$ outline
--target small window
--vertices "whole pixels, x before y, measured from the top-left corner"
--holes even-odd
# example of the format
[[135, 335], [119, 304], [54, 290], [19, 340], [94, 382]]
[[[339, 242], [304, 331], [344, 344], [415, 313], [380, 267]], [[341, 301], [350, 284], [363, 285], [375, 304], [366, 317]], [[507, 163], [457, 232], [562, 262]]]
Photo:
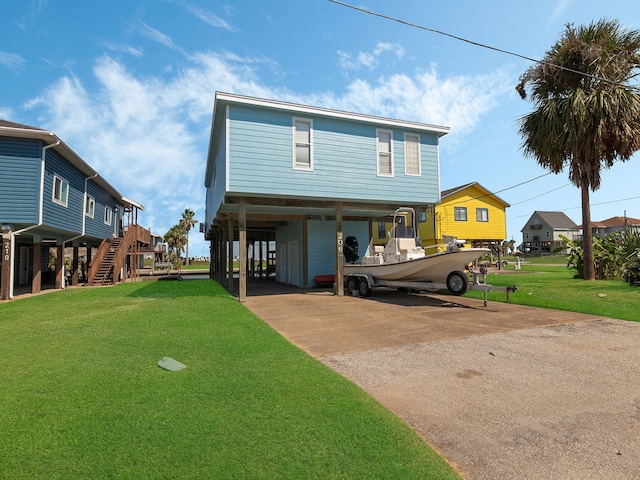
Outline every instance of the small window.
[[416, 135], [405, 134], [405, 174], [418, 176], [421, 175], [420, 148], [420, 137]]
[[424, 210], [418, 212], [418, 223], [425, 223], [427, 220], [427, 215], [426, 217], [427, 212]]
[[378, 239], [385, 239], [386, 237], [386, 222], [378, 222]]
[[488, 209], [484, 208], [477, 208], [476, 211], [476, 221], [479, 222], [488, 222]]
[[386, 176], [393, 177], [393, 162], [392, 139], [392, 131], [377, 130], [377, 176]]
[[546, 237], [549, 238], [550, 236], [550, 231], [547, 230], [546, 233]]
[[313, 170], [313, 153], [312, 144], [313, 124], [312, 120], [293, 118], [293, 169], [309, 170]]
[[467, 221], [467, 208], [465, 207], [454, 207], [454, 220], [457, 221]]
[[92, 197], [88, 196], [86, 197], [85, 208], [85, 215], [91, 218], [94, 218], [95, 208], [95, 199]]
[[69, 182], [61, 178], [56, 175], [53, 180], [53, 197], [52, 195], [53, 202], [67, 207], [68, 203], [68, 196]]
[[111, 208], [107, 207], [105, 207], [104, 214], [104, 223], [108, 225], [111, 225], [113, 220], [113, 212]]

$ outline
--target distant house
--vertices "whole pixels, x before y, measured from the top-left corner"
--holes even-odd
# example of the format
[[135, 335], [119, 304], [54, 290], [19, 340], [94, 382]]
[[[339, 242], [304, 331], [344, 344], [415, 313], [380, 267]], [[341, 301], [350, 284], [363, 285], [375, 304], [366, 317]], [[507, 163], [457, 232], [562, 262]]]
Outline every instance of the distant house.
[[[475, 181], [464, 185], [442, 191], [440, 201], [435, 207], [418, 211], [419, 223], [419, 232], [425, 248], [431, 245], [441, 245], [451, 238], [465, 240], [468, 246], [479, 247], [494, 247], [500, 245], [502, 241], [506, 239], [506, 209], [510, 205]], [[374, 225], [374, 240], [378, 245], [386, 242], [386, 232], [391, 224], [380, 222]]]
[[[12, 299], [15, 286], [35, 294], [41, 290], [43, 283], [51, 282], [55, 288], [64, 288], [66, 271], [72, 285], [77, 284], [81, 275], [86, 283], [112, 283], [125, 277], [126, 264], [142, 244], [148, 244], [148, 232], [136, 225], [137, 213], [143, 206], [123, 196], [59, 138], [52, 132], [0, 119], [0, 221], [3, 243], [0, 282], [1, 300]], [[70, 247], [74, 253], [69, 265], [65, 266], [64, 255], [65, 247]], [[79, 260], [79, 247], [86, 247], [86, 258]], [[51, 257], [50, 250], [56, 253]]]
[[629, 217], [624, 217], [616, 216], [602, 221], [592, 222], [592, 229], [593, 235], [598, 237], [603, 238], [615, 232], [624, 231], [628, 229], [631, 231], [640, 232], [640, 219], [636, 219]]
[[[239, 296], [242, 301], [246, 293], [247, 248], [263, 252], [262, 245], [275, 245], [275, 258], [269, 257], [277, 281], [302, 287], [311, 286], [315, 276], [335, 274], [338, 294], [342, 294], [342, 250], [345, 239], [350, 236], [357, 238], [361, 257], [371, 238], [370, 224], [373, 219], [384, 218], [400, 206], [424, 204], [435, 205], [439, 199], [439, 138], [448, 132], [449, 128], [291, 103], [216, 92], [209, 148], [205, 175], [206, 205], [204, 234], [211, 244], [212, 276], [229, 289], [233, 288], [233, 242], [239, 241]], [[263, 253], [252, 256], [264, 259]]]
[[523, 237], [523, 242], [520, 248], [523, 253], [544, 254], [549, 254], [560, 249], [562, 252], [566, 253], [566, 242], [560, 237], [563, 236], [571, 240], [576, 240], [581, 238], [580, 231], [580, 227], [562, 212], [535, 211], [521, 230]]

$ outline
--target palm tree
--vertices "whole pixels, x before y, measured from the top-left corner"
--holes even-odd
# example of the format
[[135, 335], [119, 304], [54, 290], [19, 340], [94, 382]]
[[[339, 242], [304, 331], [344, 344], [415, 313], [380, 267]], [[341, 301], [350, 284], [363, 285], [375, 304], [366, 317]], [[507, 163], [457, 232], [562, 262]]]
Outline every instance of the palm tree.
[[626, 31], [614, 20], [601, 20], [578, 28], [568, 24], [559, 41], [545, 54], [543, 61], [524, 72], [516, 89], [524, 100], [527, 96], [526, 86], [530, 87], [530, 97], [536, 109], [518, 120], [524, 154], [535, 159], [543, 167], [557, 174], [567, 167], [570, 181], [581, 190], [584, 268], [582, 274], [585, 280], [595, 280], [589, 194], [601, 186], [601, 169], [611, 168], [616, 161], [627, 161], [640, 147], [640, 98], [637, 85], [629, 86], [629, 81], [638, 75], [640, 64], [640, 30]]
[[185, 245], [185, 241], [186, 233], [180, 223], [170, 228], [164, 235], [164, 241], [167, 242], [169, 253], [169, 260], [176, 268], [180, 263], [180, 255]]
[[186, 265], [189, 265], [188, 237], [190, 229], [199, 222], [193, 218], [195, 214], [193, 211], [187, 208], [182, 214], [182, 219], [180, 223], [182, 227], [186, 232]]

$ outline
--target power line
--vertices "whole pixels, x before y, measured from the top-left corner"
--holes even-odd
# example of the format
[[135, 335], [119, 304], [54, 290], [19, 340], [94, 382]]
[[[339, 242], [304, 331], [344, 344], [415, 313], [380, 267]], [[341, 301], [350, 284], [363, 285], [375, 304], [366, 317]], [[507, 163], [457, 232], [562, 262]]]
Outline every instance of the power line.
[[630, 87], [627, 85], [583, 72], [566, 67], [547, 62], [506, 50], [484, 44], [461, 37], [438, 30], [409, 22], [398, 18], [372, 11], [336, 0], [327, 0], [330, 2], [364, 13], [402, 24], [411, 27], [427, 31], [441, 35], [476, 46], [509, 55], [542, 65], [550, 66], [573, 73], [596, 80], [605, 82], [614, 85], [624, 87]]
[[526, 200], [521, 201], [514, 204], [511, 204], [511, 206], [519, 205], [523, 203], [526, 203], [532, 200], [540, 197], [571, 185], [573, 185], [571, 183], [567, 183], [567, 184], [561, 186], [546, 192], [537, 195]]

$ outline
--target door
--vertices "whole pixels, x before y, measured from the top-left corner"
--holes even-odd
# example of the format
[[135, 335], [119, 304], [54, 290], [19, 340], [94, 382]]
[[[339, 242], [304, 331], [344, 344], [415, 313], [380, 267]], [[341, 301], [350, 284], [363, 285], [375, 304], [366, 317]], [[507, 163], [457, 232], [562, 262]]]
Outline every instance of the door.
[[22, 246], [20, 249], [19, 272], [18, 279], [18, 285], [27, 285], [29, 282], [29, 273], [30, 253], [29, 248]]

